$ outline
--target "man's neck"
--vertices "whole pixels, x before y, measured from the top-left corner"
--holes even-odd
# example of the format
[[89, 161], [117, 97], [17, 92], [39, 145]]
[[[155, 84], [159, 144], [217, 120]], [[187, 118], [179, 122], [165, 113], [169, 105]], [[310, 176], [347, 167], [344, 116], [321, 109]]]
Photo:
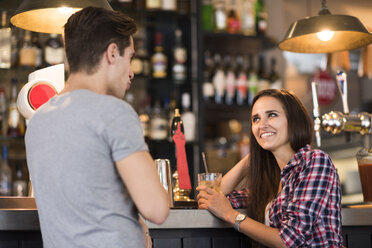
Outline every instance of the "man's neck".
[[65, 85], [64, 89], [58, 94], [61, 94], [73, 91], [73, 90], [84, 89], [90, 90], [96, 93], [101, 94], [105, 94], [106, 90], [103, 75], [98, 72], [93, 74], [87, 74], [83, 72], [78, 72], [76, 73], [72, 73], [68, 78], [65, 84]]

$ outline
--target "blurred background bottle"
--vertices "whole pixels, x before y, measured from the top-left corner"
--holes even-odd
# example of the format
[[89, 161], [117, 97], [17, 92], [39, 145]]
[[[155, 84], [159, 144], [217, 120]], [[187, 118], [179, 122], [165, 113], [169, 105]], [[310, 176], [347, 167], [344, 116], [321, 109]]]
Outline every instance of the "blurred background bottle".
[[150, 121], [150, 138], [153, 140], [166, 140], [168, 136], [169, 129], [168, 126], [168, 122], [163, 111], [162, 110], [159, 100], [156, 100], [153, 109]]
[[236, 101], [238, 105], [242, 105], [246, 104], [247, 98], [248, 89], [247, 84], [247, 72], [244, 63], [243, 56], [239, 54], [236, 58], [237, 67], [236, 72], [236, 88], [237, 86], [236, 95]]
[[224, 58], [225, 71], [225, 75], [226, 79], [225, 86], [226, 91], [225, 94], [225, 102], [230, 105], [234, 103], [235, 99], [236, 87], [235, 66], [235, 62], [233, 58], [232, 58], [230, 54], [226, 54]]
[[161, 7], [161, 5], [162, 1], [160, 0], [146, 0], [146, 8], [149, 9], [160, 9]]
[[9, 103], [8, 120], [8, 124], [7, 135], [11, 137], [18, 137], [23, 136], [24, 132], [24, 125], [23, 120], [17, 108], [17, 88], [18, 80], [14, 78], [11, 81], [12, 84], [11, 89], [11, 98]]
[[182, 41], [182, 31], [178, 28], [175, 32], [175, 45], [173, 51], [173, 59], [172, 74], [173, 82], [176, 84], [181, 84], [185, 83], [187, 76], [187, 69], [186, 65], [187, 59], [187, 52], [185, 47], [183, 46]]
[[6, 122], [7, 102], [4, 88], [0, 88], [0, 134], [1, 136], [5, 136], [6, 130]]
[[203, 0], [202, 5], [202, 26], [204, 30], [208, 31], [212, 31], [214, 27], [213, 14], [213, 9], [214, 11], [212, 0]]
[[35, 47], [33, 45], [31, 41], [31, 31], [27, 30], [25, 30], [24, 33], [24, 37], [22, 47], [20, 48], [19, 57], [19, 66], [24, 67], [30, 67], [34, 68], [36, 65], [36, 59], [37, 51]]
[[167, 57], [164, 52], [163, 43], [163, 34], [160, 32], [156, 32], [155, 35], [155, 43], [154, 52], [151, 59], [152, 65], [152, 76], [155, 78], [166, 78], [167, 76], [167, 65], [168, 61]]
[[227, 25], [227, 32], [233, 34], [235, 34], [240, 33], [241, 29], [241, 22], [240, 17], [237, 12], [237, 7], [236, 0], [230, 0], [230, 4], [228, 6]]
[[214, 53], [214, 65], [213, 80], [212, 78], [214, 88], [215, 90], [215, 102], [219, 104], [223, 103], [225, 90], [226, 79], [224, 70], [220, 54], [216, 53], [215, 55]]
[[16, 165], [16, 172], [15, 177], [13, 181], [13, 188], [12, 195], [15, 196], [27, 196], [27, 182], [24, 176], [22, 164], [18, 162]]
[[11, 29], [9, 26], [7, 18], [7, 13], [5, 10], [1, 12], [1, 17], [0, 38], [0, 68], [6, 68], [6, 69], [11, 67], [11, 38], [12, 34], [11, 33]]
[[44, 57], [45, 65], [48, 66], [64, 63], [64, 50], [63, 43], [59, 34], [51, 34], [46, 42], [44, 49]]
[[211, 54], [208, 50], [204, 52], [204, 59], [203, 78], [203, 83], [202, 88], [203, 100], [208, 103], [212, 103], [214, 100], [214, 87], [212, 82], [213, 74], [213, 59]]
[[226, 8], [226, 4], [224, 0], [215, 0], [214, 5], [214, 21], [215, 27], [214, 27], [216, 32], [222, 32], [226, 31], [227, 27], [227, 19]]
[[245, 35], [255, 35], [256, 33], [255, 16], [255, 12], [254, 5], [255, 1], [253, 0], [241, 0], [240, 12], [241, 14], [241, 33]]
[[11, 189], [12, 181], [12, 172], [8, 162], [8, 148], [5, 144], [2, 148], [2, 157], [0, 167], [0, 196], [10, 196], [12, 188]]
[[182, 105], [183, 109], [182, 118], [185, 131], [184, 133], [185, 135], [186, 142], [191, 142], [195, 140], [195, 130], [196, 120], [195, 115], [191, 110], [190, 108], [191, 104], [191, 98], [189, 93], [186, 92], [182, 94]]
[[256, 33], [259, 35], [263, 35], [266, 33], [267, 27], [267, 19], [268, 17], [264, 0], [256, 0], [255, 5], [255, 15]]

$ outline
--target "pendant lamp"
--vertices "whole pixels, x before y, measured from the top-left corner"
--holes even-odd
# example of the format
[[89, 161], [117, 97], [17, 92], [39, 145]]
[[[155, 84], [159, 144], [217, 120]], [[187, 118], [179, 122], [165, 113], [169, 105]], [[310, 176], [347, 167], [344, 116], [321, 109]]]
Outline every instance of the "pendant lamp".
[[347, 15], [332, 15], [326, 6], [326, 1], [322, 0], [322, 6], [317, 16], [310, 17], [296, 21], [291, 25], [285, 37], [277, 46], [282, 50], [300, 53], [331, 53], [346, 50], [351, 50], [365, 46], [372, 43], [372, 36], [363, 25], [358, 18]]
[[15, 26], [24, 29], [36, 32], [62, 34], [64, 25], [72, 14], [85, 7], [91, 6], [96, 7], [101, 7], [112, 10], [112, 9], [107, 0], [23, 0], [13, 16], [11, 18], [11, 23]]

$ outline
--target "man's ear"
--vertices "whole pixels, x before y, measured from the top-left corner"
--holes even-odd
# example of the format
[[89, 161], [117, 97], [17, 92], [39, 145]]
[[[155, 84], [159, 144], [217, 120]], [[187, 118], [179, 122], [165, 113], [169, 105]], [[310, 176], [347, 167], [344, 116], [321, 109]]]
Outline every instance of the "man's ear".
[[117, 57], [118, 55], [119, 57], [119, 49], [116, 43], [110, 43], [106, 50], [105, 55], [106, 58], [109, 64], [110, 64], [114, 63]]

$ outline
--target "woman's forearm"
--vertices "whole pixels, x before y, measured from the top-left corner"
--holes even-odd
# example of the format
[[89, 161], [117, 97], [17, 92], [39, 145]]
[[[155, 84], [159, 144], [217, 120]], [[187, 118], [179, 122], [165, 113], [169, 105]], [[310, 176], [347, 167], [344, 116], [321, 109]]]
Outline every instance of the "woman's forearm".
[[229, 193], [234, 190], [237, 185], [245, 178], [247, 177], [249, 165], [249, 155], [248, 155], [241, 160], [223, 177], [221, 185], [221, 190], [225, 195]]

